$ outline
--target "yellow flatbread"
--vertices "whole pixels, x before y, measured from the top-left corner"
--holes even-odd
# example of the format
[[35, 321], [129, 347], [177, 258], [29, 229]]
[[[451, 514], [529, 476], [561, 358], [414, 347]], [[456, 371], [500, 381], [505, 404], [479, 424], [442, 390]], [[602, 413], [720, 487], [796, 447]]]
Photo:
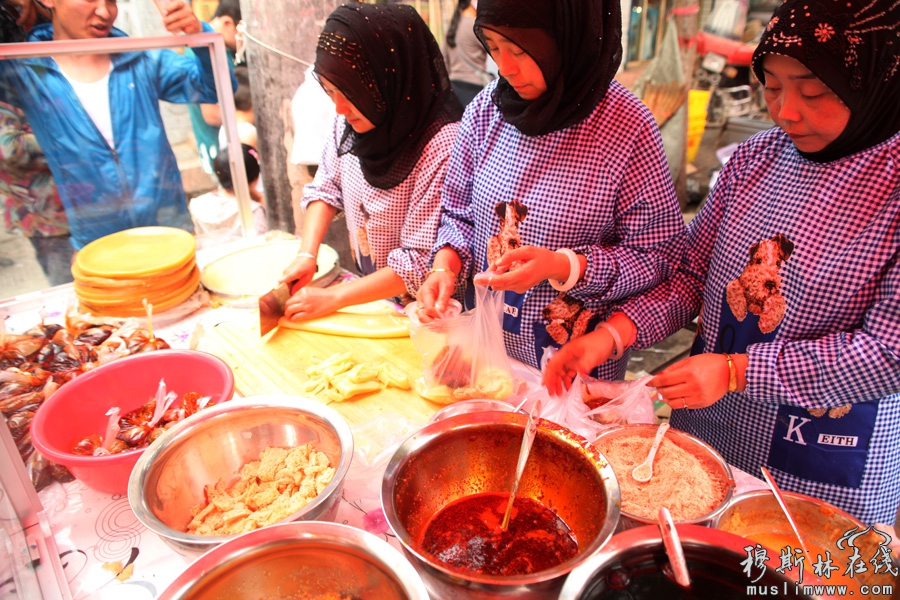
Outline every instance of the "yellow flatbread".
[[[226, 255], [212, 262], [205, 268], [201, 277], [201, 284], [213, 293], [236, 297], [245, 296], [261, 296], [276, 286], [284, 271], [298, 255], [301, 242], [297, 240], [277, 240], [249, 247]], [[317, 260], [318, 271], [314, 280], [325, 275], [335, 268], [338, 262], [337, 252], [329, 246], [322, 244], [319, 249]]]
[[196, 264], [192, 256], [187, 262], [176, 270], [171, 272], [150, 276], [143, 276], [135, 278], [118, 278], [98, 277], [86, 275], [78, 268], [77, 264], [73, 264], [72, 269], [76, 290], [81, 289], [87, 293], [96, 292], [106, 292], [118, 290], [141, 288], [150, 289], [162, 285], [166, 285], [172, 282], [185, 280], [191, 276]]
[[154, 226], [124, 230], [98, 239], [88, 244], [76, 254], [75, 265], [78, 272], [86, 276], [106, 278], [136, 278], [148, 276], [155, 276], [176, 271], [195, 258], [196, 244], [193, 235], [180, 229]]
[[142, 300], [146, 298], [148, 302], [155, 304], [165, 302], [183, 293], [186, 288], [195, 288], [199, 282], [200, 274], [199, 268], [194, 266], [192, 271], [177, 281], [168, 282], [163, 285], [157, 285], [151, 288], [137, 287], [126, 289], [110, 290], [104, 293], [91, 289], [83, 289], [75, 281], [75, 291], [79, 300], [90, 304], [95, 307], [106, 307], [134, 305], [136, 307], [142, 307]]
[[[103, 307], [93, 306], [89, 303], [79, 300], [80, 305], [82, 310], [91, 312], [94, 316], [127, 317], [142, 317], [146, 316], [146, 311], [138, 299], [137, 304], [132, 303], [132, 306], [108, 307]], [[199, 269], [198, 269], [196, 278], [191, 278], [182, 290], [169, 299], [153, 303], [153, 314], [159, 314], [177, 306], [189, 298], [197, 289], [199, 278]]]
[[278, 327], [337, 336], [377, 339], [409, 337], [409, 318], [395, 310], [392, 314], [354, 314], [339, 312], [316, 319], [301, 321], [292, 321], [284, 317], [279, 320]]

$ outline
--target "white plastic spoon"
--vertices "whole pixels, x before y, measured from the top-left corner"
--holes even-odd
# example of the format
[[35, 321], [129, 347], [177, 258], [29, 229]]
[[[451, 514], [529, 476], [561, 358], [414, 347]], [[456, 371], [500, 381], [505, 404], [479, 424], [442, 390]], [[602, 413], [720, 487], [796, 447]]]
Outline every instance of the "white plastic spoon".
[[664, 422], [659, 426], [653, 443], [646, 459], [640, 464], [635, 467], [632, 472], [632, 477], [639, 482], [647, 482], [653, 477], [653, 462], [658, 449], [662, 441], [663, 437], [669, 426], [669, 422]]

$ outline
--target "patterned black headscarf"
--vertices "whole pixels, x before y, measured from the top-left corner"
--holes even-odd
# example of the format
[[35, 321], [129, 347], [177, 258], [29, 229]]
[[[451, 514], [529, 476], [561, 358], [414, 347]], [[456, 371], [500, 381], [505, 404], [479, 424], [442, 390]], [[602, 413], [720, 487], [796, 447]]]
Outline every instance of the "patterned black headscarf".
[[621, 10], [617, 0], [478, 0], [475, 32], [486, 47], [483, 30], [490, 29], [502, 35], [523, 49], [540, 67], [548, 87], [548, 91], [533, 101], [523, 100], [504, 78], [500, 78], [492, 97], [506, 120], [526, 135], [537, 136], [563, 129], [584, 120], [604, 97], [621, 61]]
[[900, 131], [900, 2], [892, 0], [786, 0], [774, 13], [753, 56], [753, 69], [760, 81], [764, 82], [763, 59], [767, 54], [778, 54], [793, 58], [801, 63], [836, 94], [851, 111], [850, 120], [841, 135], [820, 152], [800, 154], [815, 162], [830, 162], [876, 145]]
[[369, 184], [380, 189], [391, 189], [406, 179], [421, 155], [423, 148], [445, 124], [460, 120], [462, 107], [452, 90], [439, 46], [423, 20], [410, 5], [373, 5], [360, 3], [340, 6], [331, 13], [319, 38], [316, 54], [315, 73], [331, 81], [364, 116], [375, 125], [375, 130], [359, 135], [346, 124], [338, 151], [339, 155], [350, 153], [359, 158], [364, 177]]

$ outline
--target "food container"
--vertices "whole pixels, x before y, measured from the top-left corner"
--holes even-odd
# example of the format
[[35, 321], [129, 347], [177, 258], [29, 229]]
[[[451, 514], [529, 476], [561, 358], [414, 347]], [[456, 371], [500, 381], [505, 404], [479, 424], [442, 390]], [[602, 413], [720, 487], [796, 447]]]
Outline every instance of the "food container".
[[[744, 538], [708, 527], [693, 525], [678, 525], [676, 529], [683, 548], [692, 586], [688, 591], [675, 583], [658, 526], [641, 526], [617, 533], [599, 552], [586, 560], [569, 574], [559, 596], [559, 600], [601, 600], [646, 599], [685, 600], [691, 599], [738, 600], [758, 596], [781, 598], [818, 598], [822, 596], [803, 594], [803, 588], [795, 588], [797, 576], [789, 572], [779, 573], [773, 568], [752, 571], [750, 578], [744, 571], [744, 563], [747, 559], [747, 542]], [[804, 574], [804, 582], [813, 585], [820, 582], [809, 572]]]
[[[641, 487], [659, 486], [666, 481], [657, 477], [668, 467], [666, 460], [666, 442], [672, 443], [695, 457], [710, 476], [722, 484], [721, 499], [713, 510], [691, 519], [679, 519], [672, 515], [677, 523], [704, 525], [708, 525], [722, 512], [734, 493], [735, 483], [731, 469], [722, 456], [710, 446], [698, 438], [684, 432], [670, 428], [666, 433], [653, 465], [654, 479]], [[635, 439], [643, 440], [648, 450], [659, 426], [654, 425], [629, 424], [604, 430], [593, 443], [603, 454], [605, 445], [633, 443]], [[616, 472], [624, 502], [628, 502], [627, 492], [633, 489], [632, 468], [645, 459], [647, 452], [637, 455], [635, 465], [630, 465], [621, 472]], [[622, 510], [619, 522], [618, 531], [649, 524], [656, 524], [657, 520]], [[687, 487], [679, 488], [680, 492], [693, 491], [683, 472], [679, 472], [674, 485]], [[650, 512], [655, 515], [659, 507], [650, 507]], [[671, 512], [675, 513], [674, 506], [668, 505]]]
[[237, 535], [206, 536], [185, 532], [192, 519], [191, 509], [205, 501], [204, 486], [216, 484], [220, 479], [226, 480], [226, 487], [238, 479], [242, 466], [258, 459], [261, 452], [268, 447], [290, 448], [309, 443], [326, 455], [335, 471], [333, 479], [312, 501], [278, 522], [305, 520], [333, 520], [337, 512], [345, 479], [353, 454], [353, 438], [348, 424], [337, 412], [317, 401], [299, 397], [270, 395], [241, 398], [200, 412], [166, 431], [138, 461], [128, 485], [128, 497], [131, 508], [139, 520], [184, 558], [191, 560]]
[[[868, 530], [863, 523], [835, 506], [814, 497], [792, 492], [781, 492], [811, 555], [807, 564], [816, 563], [818, 555], [830, 554], [834, 566], [840, 568], [824, 578], [827, 584], [846, 585], [857, 596], [868, 597], [859, 590], [860, 585], [867, 585], [870, 591], [881, 589], [896, 583], [894, 577], [883, 568], [877, 574], [870, 560], [882, 556], [887, 540], [874, 530]], [[799, 545], [773, 493], [768, 490], [754, 490], [734, 496], [726, 507], [712, 523], [713, 527], [746, 538], [767, 548], [771, 567], [781, 565], [780, 555], [788, 546], [794, 549]], [[866, 570], [855, 574], [853, 579], [843, 574], [857, 549]]]
[[327, 522], [306, 521], [274, 525], [242, 535], [211, 550], [196, 560], [159, 596], [159, 600], [243, 600], [248, 598], [274, 600], [306, 598], [362, 598], [374, 600], [429, 600], [425, 586], [413, 567], [395, 548], [375, 535], [346, 525]]
[[508, 493], [522, 441], [527, 415], [508, 412], [477, 412], [453, 416], [430, 424], [411, 436], [397, 449], [386, 468], [382, 489], [382, 505], [388, 524], [402, 546], [405, 554], [418, 570], [434, 598], [556, 598], [567, 573], [604, 545], [615, 529], [618, 518], [619, 491], [612, 469], [585, 439], [554, 423], [538, 419], [538, 431], [516, 495], [533, 499], [556, 512], [573, 533], [578, 544], [577, 554], [557, 566], [530, 574], [512, 576], [482, 575], [452, 570], [422, 549], [421, 540], [429, 521], [438, 511], [458, 499], [478, 494]]
[[120, 358], [84, 373], [62, 386], [41, 404], [31, 424], [32, 443], [48, 460], [67, 467], [74, 477], [89, 487], [101, 492], [123, 495], [127, 492], [129, 476], [146, 447], [104, 456], [85, 456], [74, 454], [71, 449], [79, 439], [91, 434], [104, 435], [109, 418], [106, 414], [111, 407], [119, 407], [121, 416], [140, 407], [156, 395], [161, 378], [165, 381], [167, 390], [176, 392], [180, 397], [189, 392], [196, 392], [203, 396], [210, 396], [211, 402], [218, 403], [231, 399], [234, 387], [233, 373], [226, 363], [217, 357], [201, 351], [165, 349]]

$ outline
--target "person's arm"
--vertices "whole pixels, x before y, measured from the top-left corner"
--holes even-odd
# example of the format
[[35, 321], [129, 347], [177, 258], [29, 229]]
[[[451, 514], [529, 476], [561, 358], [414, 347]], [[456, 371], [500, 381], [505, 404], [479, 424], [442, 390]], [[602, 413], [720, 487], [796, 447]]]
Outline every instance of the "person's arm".
[[[147, 51], [158, 59], [157, 72], [157, 86], [160, 99], [173, 103], [218, 104], [218, 98], [210, 51], [205, 45], [192, 48], [193, 56], [179, 54], [171, 50]], [[214, 33], [214, 29], [207, 23], [198, 20], [201, 29], [196, 32]], [[233, 91], [237, 89], [238, 83], [234, 75], [231, 65], [229, 65], [229, 74]], [[175, 22], [181, 23], [183, 19], [172, 17]], [[182, 8], [177, 15], [186, 10]]]
[[218, 104], [200, 104], [201, 113], [204, 120], [207, 124], [213, 127], [219, 127], [222, 125], [221, 110]]
[[366, 276], [342, 284], [321, 288], [307, 286], [300, 290], [287, 301], [285, 308], [285, 316], [293, 321], [307, 320], [327, 315], [345, 307], [397, 296], [407, 290], [404, 281], [388, 266]]
[[292, 283], [294, 288], [306, 286], [314, 279], [316, 272], [318, 250], [330, 224], [337, 212], [335, 208], [323, 201], [316, 201], [309, 204], [304, 213], [301, 246], [297, 256], [284, 271], [280, 281], [283, 282]]
[[410, 194], [402, 224], [399, 224], [399, 247], [391, 249], [387, 256], [387, 264], [406, 284], [406, 290], [414, 297], [430, 270], [429, 258], [437, 237], [441, 214], [441, 192], [449, 164], [450, 156], [458, 128], [458, 123], [449, 123], [437, 132], [425, 147], [409, 177], [414, 183]]

